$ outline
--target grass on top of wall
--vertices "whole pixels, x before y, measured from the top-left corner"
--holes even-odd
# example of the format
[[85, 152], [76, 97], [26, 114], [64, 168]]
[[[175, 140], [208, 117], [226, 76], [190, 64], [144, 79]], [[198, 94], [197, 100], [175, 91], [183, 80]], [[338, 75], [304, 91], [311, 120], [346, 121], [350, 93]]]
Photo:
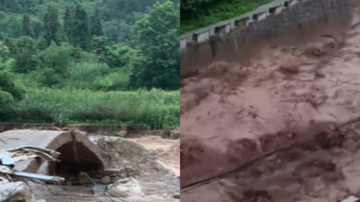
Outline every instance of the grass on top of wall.
[[246, 13], [251, 11], [267, 3], [271, 2], [271, 0], [263, 0], [259, 1], [238, 3], [229, 2], [225, 2], [206, 12], [198, 14], [198, 17], [190, 20], [185, 21], [181, 21], [181, 25], [180, 30], [181, 34], [200, 28], [208, 26], [222, 21], [227, 20]]

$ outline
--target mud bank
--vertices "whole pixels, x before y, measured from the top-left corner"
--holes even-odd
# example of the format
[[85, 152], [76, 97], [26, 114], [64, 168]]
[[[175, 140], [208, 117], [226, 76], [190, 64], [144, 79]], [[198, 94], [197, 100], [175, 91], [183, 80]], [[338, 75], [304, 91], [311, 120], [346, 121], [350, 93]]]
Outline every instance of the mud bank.
[[280, 149], [293, 147], [301, 142], [313, 142], [316, 138], [328, 140], [327, 135], [339, 126], [357, 118], [360, 113], [360, 80], [360, 61], [359, 57], [360, 49], [360, 11], [355, 7], [353, 21], [349, 30], [339, 35], [324, 35], [301, 47], [275, 47], [263, 50], [261, 54], [250, 61], [249, 65], [236, 65], [225, 63], [214, 64], [205, 70], [200, 72], [198, 76], [182, 80], [181, 101], [181, 186], [185, 187], [193, 183], [220, 175], [245, 165], [254, 160]]

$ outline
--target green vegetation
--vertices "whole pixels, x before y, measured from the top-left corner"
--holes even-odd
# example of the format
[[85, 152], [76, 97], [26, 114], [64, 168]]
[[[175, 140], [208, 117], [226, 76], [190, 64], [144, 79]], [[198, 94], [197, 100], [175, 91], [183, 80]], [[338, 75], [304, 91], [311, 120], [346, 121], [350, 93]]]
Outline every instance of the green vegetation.
[[52, 0], [0, 0], [0, 78], [0, 122], [41, 122], [62, 124], [79, 123], [123, 124], [140, 124], [155, 129], [179, 127], [180, 123], [179, 40], [180, 23], [179, 0], [66, 0], [62, 1]]
[[266, 4], [272, 0], [208, 0], [181, 0], [181, 28], [180, 30], [181, 34], [193, 30], [203, 27], [241, 15], [255, 9], [260, 6]]
[[165, 92], [161, 90], [149, 90], [151, 91], [141, 90], [128, 92], [120, 91], [110, 91], [106, 92], [86, 90], [44, 89], [33, 89], [28, 92], [27, 96], [20, 101], [7, 108], [0, 109], [0, 121], [29, 122], [50, 123], [66, 124], [71, 123], [133, 124], [139, 124], [154, 128], [164, 128], [179, 126], [179, 120], [180, 114], [179, 109], [180, 91]]

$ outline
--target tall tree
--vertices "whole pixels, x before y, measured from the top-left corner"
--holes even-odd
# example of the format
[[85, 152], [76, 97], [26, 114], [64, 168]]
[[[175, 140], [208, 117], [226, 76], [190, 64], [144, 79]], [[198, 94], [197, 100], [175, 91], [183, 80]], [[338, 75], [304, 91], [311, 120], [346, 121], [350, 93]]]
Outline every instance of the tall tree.
[[58, 45], [59, 41], [58, 33], [59, 31], [60, 25], [58, 17], [58, 11], [55, 9], [51, 7], [49, 7], [46, 14], [45, 13], [44, 22], [44, 36], [46, 40], [48, 46], [50, 45], [52, 41], [56, 42]]
[[31, 26], [30, 17], [28, 15], [24, 15], [23, 17], [23, 21], [22, 34], [24, 36], [29, 36], [33, 38], [34, 36], [34, 34], [31, 28]]
[[74, 27], [73, 31], [74, 37], [73, 36], [74, 41], [74, 45], [79, 47], [85, 50], [88, 50], [90, 46], [91, 37], [89, 23], [88, 15], [86, 11], [82, 6], [78, 5], [77, 5], [75, 10], [74, 23]]
[[24, 36], [17, 40], [17, 47], [15, 57], [15, 71], [19, 73], [26, 73], [31, 71], [35, 69], [37, 65], [36, 51], [36, 47], [35, 42], [31, 37], [27, 36]]
[[90, 30], [91, 28], [91, 36], [102, 36], [103, 34], [102, 22], [101, 21], [100, 13], [99, 9], [96, 9], [96, 10], [93, 16], [91, 16], [91, 22], [90, 26], [91, 24]]
[[74, 24], [74, 18], [72, 10], [70, 7], [67, 7], [65, 12], [63, 20], [64, 22], [64, 33], [70, 44], [73, 44]]
[[180, 53], [179, 44], [180, 22], [180, 15], [179, 8], [175, 6], [170, 0], [163, 3], [157, 2], [153, 7], [148, 14], [147, 14], [135, 24], [133, 31], [134, 43], [142, 56], [141, 65], [137, 65], [133, 70], [131, 78], [133, 85], [140, 87], [171, 89], [178, 89], [180, 86], [180, 76], [179, 78], [180, 70], [180, 59], [179, 61]]

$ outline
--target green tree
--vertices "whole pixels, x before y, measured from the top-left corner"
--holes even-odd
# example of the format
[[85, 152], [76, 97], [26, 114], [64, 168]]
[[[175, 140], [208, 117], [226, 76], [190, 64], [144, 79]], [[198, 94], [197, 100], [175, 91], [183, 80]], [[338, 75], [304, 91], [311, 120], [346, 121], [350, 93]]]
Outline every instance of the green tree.
[[40, 37], [42, 38], [39, 38], [36, 45], [36, 49], [41, 51], [46, 49], [47, 47], [47, 43], [45, 38], [44, 37]]
[[50, 45], [52, 41], [57, 42], [55, 43], [59, 44], [59, 38], [58, 34], [59, 34], [60, 25], [58, 17], [58, 11], [55, 9], [51, 7], [49, 7], [46, 14], [45, 13], [44, 22], [44, 36], [48, 45]]
[[90, 28], [91, 32], [91, 36], [103, 36], [103, 31], [102, 24], [101, 20], [100, 13], [99, 9], [96, 9], [94, 14], [95, 15], [91, 16], [91, 26]]
[[74, 18], [72, 10], [70, 7], [67, 7], [65, 12], [63, 20], [64, 22], [64, 33], [69, 43], [71, 44], [75, 43], [73, 42], [74, 26]]
[[57, 45], [53, 42], [48, 48], [43, 51], [41, 51], [38, 55], [40, 65], [39, 66], [43, 69], [53, 69], [50, 71], [51, 70], [47, 70], [44, 72], [51, 74], [48, 72], [54, 72], [61, 75], [66, 75], [66, 69], [67, 65], [71, 62], [72, 58], [72, 54], [74, 50], [74, 47], [70, 46], [69, 44], [65, 44]]
[[48, 87], [53, 87], [57, 85], [61, 82], [61, 77], [54, 69], [50, 68], [43, 68], [45, 69], [41, 69], [38, 80], [41, 85]]
[[34, 38], [34, 34], [31, 27], [30, 17], [28, 15], [24, 15], [23, 17], [23, 21], [22, 34], [24, 36], [29, 36], [33, 38]]
[[126, 45], [112, 45], [106, 47], [104, 52], [103, 55], [103, 60], [107, 63], [109, 67], [114, 68], [118, 68], [127, 67], [131, 68], [132, 66], [131, 64], [133, 60], [137, 57], [137, 51], [130, 47]]
[[36, 68], [37, 64], [36, 51], [36, 47], [35, 42], [32, 38], [28, 36], [25, 36], [20, 38], [17, 42], [17, 47], [15, 57], [15, 71], [19, 73], [26, 73], [32, 71]]
[[153, 87], [167, 89], [178, 89], [180, 86], [180, 58], [179, 60], [180, 52], [179, 44], [180, 20], [180, 15], [179, 8], [176, 8], [170, 0], [163, 3], [156, 3], [148, 14], [147, 14], [134, 25], [133, 33], [134, 41], [142, 57], [141, 61], [141, 65], [136, 66], [133, 70], [131, 77], [131, 81], [134, 86], [151, 88]]
[[108, 40], [104, 37], [100, 36], [98, 37], [93, 37], [91, 43], [91, 51], [96, 54], [99, 55], [103, 53], [105, 49], [107, 41]]
[[73, 35], [74, 34], [73, 40], [74, 38], [74, 45], [79, 47], [83, 49], [84, 50], [88, 50], [90, 46], [91, 37], [89, 23], [88, 15], [86, 11], [82, 6], [78, 5], [77, 4], [75, 11]]

